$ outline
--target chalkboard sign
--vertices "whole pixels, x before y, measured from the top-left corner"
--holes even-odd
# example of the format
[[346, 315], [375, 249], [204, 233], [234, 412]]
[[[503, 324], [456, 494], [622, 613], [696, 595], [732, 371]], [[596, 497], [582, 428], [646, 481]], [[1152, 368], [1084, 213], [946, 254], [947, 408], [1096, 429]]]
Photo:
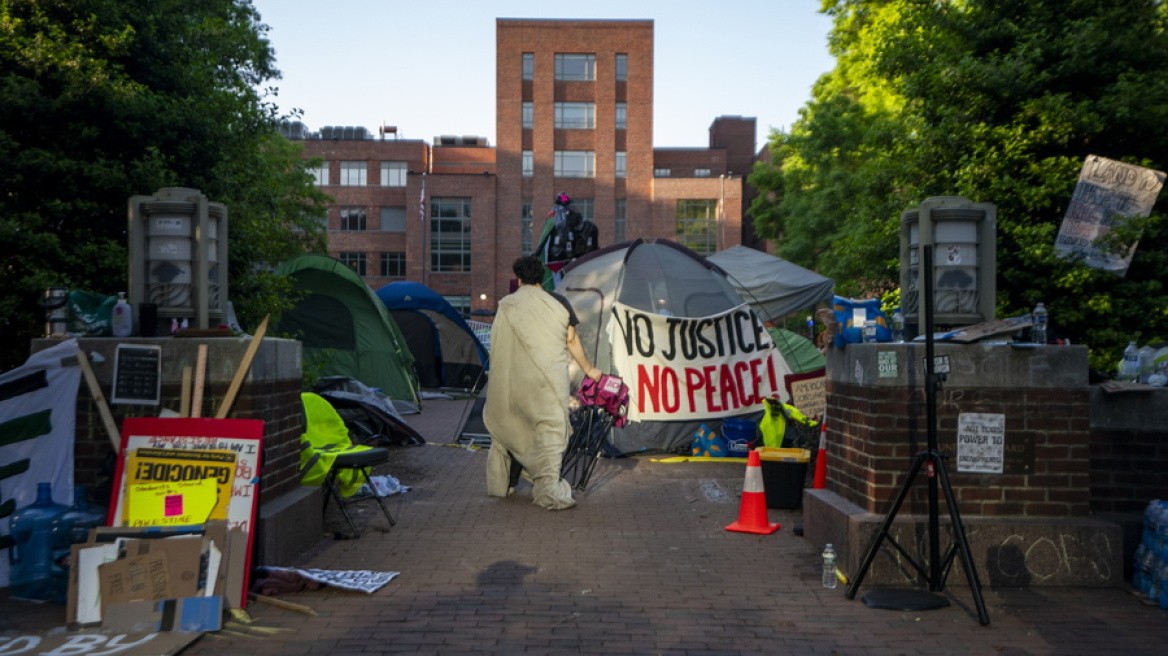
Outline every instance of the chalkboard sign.
[[124, 404], [160, 405], [161, 391], [161, 346], [120, 344], [116, 348], [113, 387], [110, 402]]

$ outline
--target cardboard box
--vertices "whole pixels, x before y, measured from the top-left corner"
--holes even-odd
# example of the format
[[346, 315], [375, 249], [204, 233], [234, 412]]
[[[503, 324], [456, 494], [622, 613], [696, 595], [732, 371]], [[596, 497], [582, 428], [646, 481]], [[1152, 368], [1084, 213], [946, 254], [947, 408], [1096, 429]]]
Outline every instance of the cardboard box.
[[[175, 527], [100, 527], [91, 530], [88, 544], [73, 545], [70, 576], [66, 613], [67, 623], [108, 628], [108, 623], [119, 625], [140, 620], [147, 611], [142, 609], [169, 600], [183, 602], [176, 606], [158, 606], [159, 612], [195, 612], [208, 606], [192, 600], [218, 598], [219, 609], [240, 607], [245, 575], [247, 534], [238, 529], [228, 529], [225, 521], [212, 521], [202, 525]], [[122, 613], [134, 613], [135, 617], [123, 617]]]
[[192, 632], [217, 631], [222, 628], [223, 600], [222, 596], [212, 596], [148, 601], [136, 601], [110, 604], [106, 617], [102, 624], [102, 628], [109, 631], [132, 633], [161, 631]]

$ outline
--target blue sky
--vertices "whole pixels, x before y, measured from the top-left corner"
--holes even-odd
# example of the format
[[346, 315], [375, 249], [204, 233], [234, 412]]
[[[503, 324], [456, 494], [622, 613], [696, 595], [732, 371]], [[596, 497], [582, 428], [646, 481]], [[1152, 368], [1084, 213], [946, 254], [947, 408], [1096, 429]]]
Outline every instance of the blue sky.
[[652, 19], [655, 24], [655, 86], [654, 145], [658, 147], [705, 147], [711, 122], [723, 114], [757, 118], [757, 147], [762, 146], [772, 128], [788, 128], [798, 117], [798, 110], [810, 99], [813, 82], [835, 65], [825, 45], [831, 19], [819, 13], [820, 0], [741, 0], [721, 3], [708, 0], [592, 0], [585, 2], [510, 0], [330, 0], [252, 0], [269, 32], [283, 78], [273, 83], [280, 90], [274, 100], [282, 110], [303, 109], [303, 121], [314, 130], [327, 125], [397, 126], [401, 138], [426, 140], [443, 134], [485, 136], [495, 144], [495, 18]]

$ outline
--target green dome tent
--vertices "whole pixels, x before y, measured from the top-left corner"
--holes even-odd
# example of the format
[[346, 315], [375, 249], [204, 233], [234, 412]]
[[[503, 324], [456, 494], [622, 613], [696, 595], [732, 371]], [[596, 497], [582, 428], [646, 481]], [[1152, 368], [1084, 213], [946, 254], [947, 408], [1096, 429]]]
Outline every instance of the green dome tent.
[[294, 292], [302, 295], [294, 308], [285, 312], [274, 329], [277, 333], [301, 340], [303, 361], [307, 367], [319, 368], [319, 376], [346, 376], [377, 389], [393, 400], [418, 403], [418, 384], [413, 368], [414, 358], [401, 332], [376, 294], [345, 264], [328, 256], [312, 254], [297, 257], [283, 264], [276, 273], [292, 278]]

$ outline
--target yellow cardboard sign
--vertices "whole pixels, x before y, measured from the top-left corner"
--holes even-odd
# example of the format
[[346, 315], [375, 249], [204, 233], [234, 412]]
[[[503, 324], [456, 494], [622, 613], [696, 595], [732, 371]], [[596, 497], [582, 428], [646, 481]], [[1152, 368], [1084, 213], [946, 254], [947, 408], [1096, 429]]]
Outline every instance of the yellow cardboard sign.
[[137, 484], [131, 484], [128, 489], [127, 525], [132, 527], [149, 526], [171, 526], [201, 524], [207, 521], [218, 501], [218, 487], [215, 479], [208, 478], [203, 480]]
[[[124, 509], [124, 521], [126, 526], [176, 525], [226, 519], [235, 476], [236, 455], [233, 451], [153, 448], [142, 447], [132, 451], [127, 458], [125, 473], [127, 497]], [[201, 518], [186, 523], [180, 518], [201, 514]], [[171, 505], [169, 509], [157, 506], [166, 498]], [[209, 500], [207, 513], [203, 514], [201, 508]]]

